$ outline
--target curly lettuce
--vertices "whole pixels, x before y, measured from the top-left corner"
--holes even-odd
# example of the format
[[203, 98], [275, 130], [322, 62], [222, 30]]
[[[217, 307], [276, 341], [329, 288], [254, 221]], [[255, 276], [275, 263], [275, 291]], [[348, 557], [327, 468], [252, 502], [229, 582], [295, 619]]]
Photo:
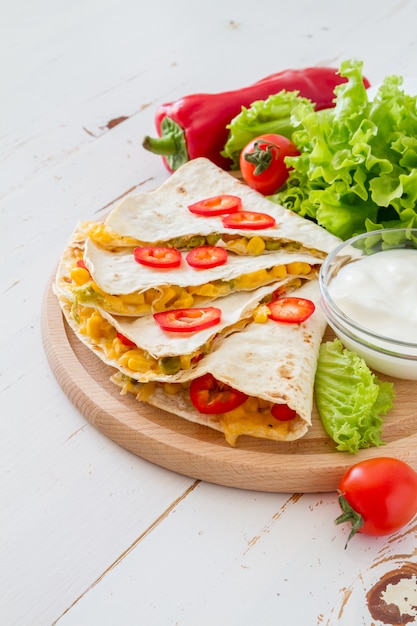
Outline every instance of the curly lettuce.
[[229, 133], [228, 138], [221, 155], [232, 160], [232, 169], [238, 169], [240, 153], [245, 146], [253, 139], [266, 133], [271, 133], [283, 135], [291, 139], [297, 123], [295, 113], [298, 106], [303, 105], [303, 111], [314, 111], [314, 105], [310, 100], [299, 96], [299, 91], [282, 91], [263, 100], [254, 101], [249, 108], [243, 107], [241, 111], [228, 125]]
[[340, 67], [340, 74], [348, 80], [336, 87], [336, 107], [317, 112], [302, 104], [296, 107], [291, 115], [295, 130], [291, 138], [301, 152], [300, 156], [287, 158], [287, 164], [293, 168], [286, 184], [279, 192], [270, 198], [303, 216], [316, 222], [330, 232], [344, 240], [352, 236], [379, 228], [406, 227], [417, 227], [417, 97], [405, 94], [401, 88], [402, 78], [398, 76], [387, 76], [373, 100], [369, 100], [363, 82], [362, 63], [358, 61], [344, 61]]
[[315, 382], [316, 403], [323, 426], [326, 432], [335, 443], [338, 450], [356, 453], [361, 449], [384, 444], [381, 438], [383, 420], [381, 416], [386, 414], [394, 405], [394, 388], [392, 382], [382, 382], [371, 371], [363, 359], [356, 354], [344, 348], [340, 340], [336, 339], [332, 342], [326, 342], [321, 345], [318, 360]]

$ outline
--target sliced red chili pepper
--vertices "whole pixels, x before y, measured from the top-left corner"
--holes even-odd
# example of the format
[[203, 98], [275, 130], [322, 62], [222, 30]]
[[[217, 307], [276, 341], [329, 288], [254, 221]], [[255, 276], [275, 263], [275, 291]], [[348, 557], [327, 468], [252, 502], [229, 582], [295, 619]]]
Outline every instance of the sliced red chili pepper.
[[171, 332], [196, 332], [213, 326], [219, 323], [221, 318], [221, 310], [216, 307], [195, 307], [191, 308], [174, 309], [153, 314], [154, 319], [163, 330]]
[[228, 258], [228, 254], [227, 250], [218, 246], [200, 246], [193, 249], [186, 254], [186, 260], [191, 267], [198, 269], [208, 269], [225, 264]]
[[181, 252], [175, 248], [152, 246], [147, 247], [136, 247], [133, 252], [135, 260], [139, 263], [147, 266], [164, 269], [169, 269], [179, 267], [182, 259]]
[[228, 412], [242, 404], [246, 400], [248, 396], [242, 392], [235, 389], [228, 385], [216, 380], [210, 372], [198, 378], [191, 381], [190, 388], [190, 399], [195, 408], [201, 413], [208, 414], [220, 414]]
[[239, 212], [226, 216], [222, 219], [223, 225], [227, 228], [235, 229], [256, 230], [273, 227], [276, 223], [274, 218], [270, 215], [258, 212], [246, 211], [239, 211]]
[[276, 404], [272, 406], [271, 411], [272, 416], [279, 421], [290, 421], [296, 417], [296, 411], [292, 409], [286, 404]]
[[214, 216], [234, 213], [240, 210], [242, 206], [242, 201], [238, 196], [227, 194], [223, 194], [212, 197], [201, 200], [188, 206], [188, 209], [195, 214], [205, 216]]
[[131, 340], [121, 333], [119, 332], [116, 333], [117, 338], [121, 341], [121, 343], [127, 346], [136, 346], [136, 343]]
[[267, 305], [271, 313], [270, 318], [271, 319], [278, 322], [291, 323], [300, 323], [308, 319], [313, 313], [315, 309], [315, 305], [311, 300], [295, 297], [283, 297], [271, 302]]

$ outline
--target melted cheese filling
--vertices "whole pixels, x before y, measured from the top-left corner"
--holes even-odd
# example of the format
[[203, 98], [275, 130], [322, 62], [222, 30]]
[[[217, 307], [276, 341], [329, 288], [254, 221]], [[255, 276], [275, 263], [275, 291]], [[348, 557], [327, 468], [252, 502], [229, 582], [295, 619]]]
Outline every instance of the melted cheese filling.
[[[253, 290], [270, 283], [282, 280], [289, 276], [296, 278], [310, 279], [317, 276], [317, 266], [312, 266], [305, 262], [296, 261], [283, 265], [279, 265], [266, 269], [261, 269], [238, 277], [230, 281], [217, 280], [197, 286], [185, 287], [170, 285], [148, 289], [141, 293], [135, 293], [123, 295], [113, 295], [105, 293], [91, 278], [86, 269], [74, 266], [71, 271], [70, 276], [63, 279], [73, 292], [74, 308], [73, 312], [76, 319], [76, 309], [79, 305], [90, 306], [94, 303], [99, 304], [104, 310], [115, 315], [139, 316], [176, 308], [187, 308], [198, 305], [199, 301], [221, 297], [238, 290]], [[302, 283], [294, 281], [293, 289]]]
[[119, 248], [151, 245], [184, 248], [191, 248], [203, 245], [221, 245], [227, 249], [241, 255], [256, 256], [262, 254], [266, 251], [282, 249], [288, 251], [302, 251], [307, 252], [319, 258], [324, 258], [326, 254], [316, 249], [307, 248], [293, 241], [265, 239], [258, 235], [250, 237], [246, 237], [239, 234], [233, 235], [229, 234], [225, 235], [215, 234], [207, 236], [197, 235], [154, 242], [141, 241], [132, 237], [120, 235], [108, 227], [102, 222], [85, 222], [81, 227], [85, 237], [89, 237], [96, 244], [104, 248]]
[[[264, 439], [283, 440], [287, 439], [289, 433], [296, 430], [299, 423], [299, 417], [286, 421], [276, 420], [271, 413], [272, 403], [252, 396], [247, 398], [245, 402], [238, 407], [227, 413], [210, 416], [213, 420], [218, 422], [224, 434], [226, 441], [234, 447], [240, 435], [247, 435]], [[158, 388], [168, 395], [174, 395], [179, 393], [186, 394], [189, 398], [188, 383], [162, 383], [158, 382], [140, 383], [121, 374], [117, 373], [110, 379], [120, 387], [122, 394], [129, 393], [135, 395], [137, 400], [150, 403], [152, 396]]]
[[[182, 370], [186, 370], [190, 368], [212, 349], [212, 344], [207, 343], [189, 354], [182, 354], [177, 356], [156, 358], [147, 351], [139, 347], [127, 345], [118, 337], [116, 329], [100, 313], [98, 309], [91, 307], [78, 306], [76, 319], [72, 315], [73, 323], [77, 325], [77, 332], [89, 338], [89, 343], [102, 353], [107, 362], [112, 360], [116, 367], [121, 367], [126, 374], [133, 376], [137, 373], [153, 372], [160, 375], [172, 375]], [[255, 309], [253, 316], [240, 320], [233, 325], [224, 329], [216, 334], [216, 341], [225, 334], [241, 329], [253, 319], [259, 324], [267, 321], [262, 305]], [[72, 303], [68, 302], [68, 308]]]

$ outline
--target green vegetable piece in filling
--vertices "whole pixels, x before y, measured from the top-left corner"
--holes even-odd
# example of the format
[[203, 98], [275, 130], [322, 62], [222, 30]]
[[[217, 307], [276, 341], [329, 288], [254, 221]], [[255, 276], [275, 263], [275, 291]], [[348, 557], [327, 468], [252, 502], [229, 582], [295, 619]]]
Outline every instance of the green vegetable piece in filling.
[[206, 239], [207, 245], [216, 245], [219, 240], [221, 238], [220, 234], [217, 234], [213, 233], [215, 234], [210, 234], [206, 236]]
[[204, 236], [197, 235], [192, 237], [191, 237], [187, 242], [185, 247], [192, 249], [193, 248], [205, 245], [206, 241]]
[[280, 249], [282, 246], [282, 242], [281, 242], [277, 240], [265, 240], [265, 247], [267, 251], [271, 251]]
[[84, 285], [73, 289], [73, 293], [78, 302], [84, 304], [100, 304], [103, 300], [103, 296], [94, 289], [91, 282], [89, 282]]
[[315, 385], [316, 402], [322, 423], [326, 432], [336, 444], [337, 450], [357, 453], [359, 449], [382, 445], [381, 434], [383, 421], [381, 416], [387, 413], [393, 406], [394, 388], [392, 383], [380, 381], [370, 370], [363, 359], [353, 352], [344, 349], [339, 339], [321, 344], [316, 372]]
[[73, 291], [74, 298], [73, 303], [71, 309], [74, 320], [78, 323], [80, 322], [77, 310], [79, 305], [79, 304], [86, 305], [90, 305], [94, 304], [99, 305], [103, 302], [103, 296], [93, 289], [91, 281], [84, 285], [74, 288]]
[[171, 357], [163, 357], [159, 359], [159, 365], [163, 373], [167, 375], [172, 375], [178, 372], [181, 368], [181, 362], [179, 356], [173, 356]]

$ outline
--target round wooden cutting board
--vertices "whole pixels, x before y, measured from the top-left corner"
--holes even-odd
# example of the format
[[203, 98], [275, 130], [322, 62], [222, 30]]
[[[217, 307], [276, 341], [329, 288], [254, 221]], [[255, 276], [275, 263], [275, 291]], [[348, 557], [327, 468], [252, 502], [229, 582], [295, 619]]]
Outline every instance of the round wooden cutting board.
[[227, 444], [222, 434], [139, 402], [131, 394], [120, 396], [120, 389], [109, 380], [114, 369], [103, 364], [97, 356], [80, 342], [65, 322], [59, 304], [50, 284], [45, 294], [42, 313], [42, 336], [49, 364], [58, 382], [71, 401], [88, 421], [101, 432], [127, 450], [155, 464], [190, 477], [222, 485], [245, 489], [272, 492], [326, 492], [336, 490], [339, 480], [348, 467], [362, 459], [378, 456], [394, 456], [407, 462], [417, 470], [417, 383], [412, 381], [394, 380], [396, 396], [395, 407], [386, 418], [383, 435], [386, 445], [362, 451], [356, 455], [338, 452], [322, 428], [319, 416], [314, 408], [312, 428], [301, 440], [288, 443], [279, 443], [241, 436], [235, 448]]

